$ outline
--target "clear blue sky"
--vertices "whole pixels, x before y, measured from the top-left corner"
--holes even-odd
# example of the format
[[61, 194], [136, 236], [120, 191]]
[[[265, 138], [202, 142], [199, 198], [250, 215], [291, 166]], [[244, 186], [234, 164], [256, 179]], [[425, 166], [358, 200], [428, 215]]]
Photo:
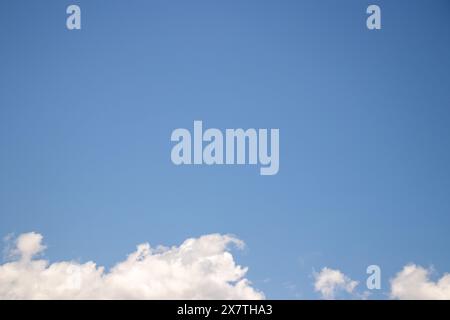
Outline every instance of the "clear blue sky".
[[[247, 277], [270, 298], [316, 298], [310, 273], [325, 266], [341, 269], [354, 279], [364, 282], [366, 266], [377, 263], [383, 271], [383, 289], [387, 289], [389, 279], [408, 262], [435, 267], [439, 272], [450, 271], [450, 50], [450, 4], [447, 0], [419, 1], [344, 1], [250, 0], [30, 1], [8, 0], [0, 3], [0, 235], [36, 231], [43, 234], [49, 247], [45, 255], [51, 260], [69, 259], [90, 260], [109, 266], [120, 260], [139, 243], [174, 245], [189, 237], [217, 232], [235, 234], [248, 245], [244, 251], [235, 253], [238, 263], [251, 267]], [[228, 128], [280, 128], [280, 172], [274, 176], [260, 176], [257, 166], [174, 166], [170, 161], [171, 131], [183, 127], [192, 128], [193, 120], [203, 120], [205, 127]], [[365, 24], [367, 5], [374, 3], [382, 7], [382, 31], [368, 31]], [[82, 31], [68, 31], [65, 26], [67, 5], [78, 4], [82, 10]]]

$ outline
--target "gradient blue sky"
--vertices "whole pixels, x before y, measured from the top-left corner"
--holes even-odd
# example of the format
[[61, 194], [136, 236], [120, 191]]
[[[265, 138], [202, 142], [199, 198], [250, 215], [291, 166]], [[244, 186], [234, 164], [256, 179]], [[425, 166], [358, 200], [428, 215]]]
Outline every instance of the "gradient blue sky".
[[[175, 245], [190, 237], [217, 232], [235, 234], [248, 245], [244, 252], [234, 252], [239, 263], [250, 267], [248, 278], [270, 298], [314, 298], [311, 273], [325, 266], [336, 268], [364, 283], [366, 266], [380, 264], [383, 274], [383, 288], [375, 297], [384, 297], [389, 279], [408, 262], [434, 267], [440, 273], [450, 270], [450, 125], [450, 4], [447, 0], [419, 1], [338, 1], [250, 0], [28, 1], [10, 0], [0, 2], [0, 236], [31, 231], [42, 232], [49, 247], [45, 255], [51, 260], [92, 260], [110, 267], [141, 243]], [[260, 176], [257, 166], [174, 166], [170, 160], [170, 134], [174, 128], [192, 128], [193, 120], [203, 120], [205, 127], [228, 128], [280, 128], [280, 170], [277, 176]], [[65, 26], [67, 5], [78, 4], [82, 10], [82, 31], [68, 31]], [[383, 30], [370, 32], [365, 25], [367, 5], [381, 5]]]

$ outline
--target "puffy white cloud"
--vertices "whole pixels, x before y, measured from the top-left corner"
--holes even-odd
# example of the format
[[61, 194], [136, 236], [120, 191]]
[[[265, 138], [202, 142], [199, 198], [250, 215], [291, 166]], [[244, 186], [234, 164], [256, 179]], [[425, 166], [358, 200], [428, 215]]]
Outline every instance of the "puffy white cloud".
[[398, 299], [429, 300], [446, 300], [450, 299], [450, 274], [446, 273], [441, 278], [436, 281], [431, 281], [430, 276], [433, 271], [414, 264], [409, 264], [402, 269], [391, 281], [391, 298]]
[[23, 234], [18, 237], [15, 244], [16, 248], [11, 251], [10, 256], [18, 256], [24, 260], [30, 260], [34, 256], [44, 251], [46, 248], [42, 243], [43, 238], [40, 234], [33, 232]]
[[341, 272], [341, 271], [325, 267], [319, 272], [313, 274], [315, 280], [314, 285], [315, 291], [321, 294], [322, 298], [327, 299], [334, 299], [339, 291], [343, 291], [351, 294], [354, 290], [358, 283], [358, 282], [351, 279]]
[[179, 246], [152, 248], [148, 243], [139, 245], [136, 251], [132, 253], [123, 261], [118, 263], [109, 271], [93, 262], [79, 263], [72, 261], [51, 262], [34, 257], [45, 249], [41, 235], [35, 232], [19, 235], [12, 252], [19, 257], [17, 260], [0, 265], [0, 299], [263, 299], [264, 295], [253, 288], [245, 276], [248, 269], [237, 265], [228, 249], [231, 243], [241, 248], [244, 244], [233, 236], [213, 234], [187, 240]]

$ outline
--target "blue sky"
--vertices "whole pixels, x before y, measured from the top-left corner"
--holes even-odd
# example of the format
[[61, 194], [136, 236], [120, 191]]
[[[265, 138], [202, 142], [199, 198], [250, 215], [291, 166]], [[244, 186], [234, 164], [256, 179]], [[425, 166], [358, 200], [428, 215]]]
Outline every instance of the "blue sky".
[[[448, 252], [450, 217], [450, 22], [448, 1], [289, 1], [224, 0], [163, 1], [12, 1], [0, 3], [0, 236], [35, 231], [45, 235], [49, 260], [92, 260], [110, 267], [141, 243], [177, 245], [185, 239], [215, 232], [235, 234], [246, 243], [246, 250], [234, 252], [237, 262], [250, 268], [247, 277], [269, 298], [318, 298], [312, 287], [312, 272], [326, 266], [336, 268], [363, 283], [367, 265], [376, 264], [382, 268], [383, 289], [373, 297], [383, 298], [391, 277], [410, 261], [442, 272], [450, 271], [450, 256]], [[192, 128], [194, 120], [202, 120], [206, 128], [280, 128], [280, 172], [274, 176], [260, 176], [258, 166], [174, 166], [170, 159], [170, 133], [177, 128]], [[382, 8], [382, 31], [369, 31], [366, 27], [366, 7], [373, 2]], [[68, 31], [65, 26], [67, 5], [78, 4], [82, 11], [82, 31]]]

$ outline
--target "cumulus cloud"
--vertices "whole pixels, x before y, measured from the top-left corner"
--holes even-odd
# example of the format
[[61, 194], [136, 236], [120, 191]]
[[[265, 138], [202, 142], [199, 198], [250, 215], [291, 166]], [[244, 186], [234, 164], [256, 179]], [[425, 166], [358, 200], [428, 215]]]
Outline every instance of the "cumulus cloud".
[[319, 292], [324, 299], [335, 299], [337, 293], [341, 291], [346, 292], [352, 294], [355, 288], [358, 284], [358, 282], [351, 279], [343, 273], [341, 271], [325, 267], [320, 272], [316, 272], [313, 274], [315, 282], [314, 283], [315, 292]]
[[420, 266], [413, 264], [409, 264], [402, 269], [391, 281], [391, 298], [398, 299], [429, 300], [450, 300], [450, 274], [446, 273], [441, 278], [436, 281], [432, 281], [430, 277], [432, 273], [432, 269], [426, 269]]
[[70, 261], [51, 262], [35, 257], [45, 250], [42, 235], [33, 232], [19, 235], [11, 252], [17, 257], [17, 260], [0, 265], [0, 299], [263, 299], [264, 295], [253, 287], [245, 277], [247, 269], [236, 264], [229, 250], [230, 245], [243, 246], [243, 242], [233, 236], [214, 234], [188, 239], [179, 246], [152, 248], [148, 243], [142, 244], [123, 261], [118, 263], [110, 271], [92, 261], [81, 263]]
[[30, 260], [34, 256], [44, 251], [46, 248], [42, 243], [43, 237], [42, 235], [34, 232], [29, 232], [31, 233], [26, 233], [19, 236], [16, 241], [15, 244], [16, 247], [11, 251], [11, 256], [19, 256], [23, 260]]

